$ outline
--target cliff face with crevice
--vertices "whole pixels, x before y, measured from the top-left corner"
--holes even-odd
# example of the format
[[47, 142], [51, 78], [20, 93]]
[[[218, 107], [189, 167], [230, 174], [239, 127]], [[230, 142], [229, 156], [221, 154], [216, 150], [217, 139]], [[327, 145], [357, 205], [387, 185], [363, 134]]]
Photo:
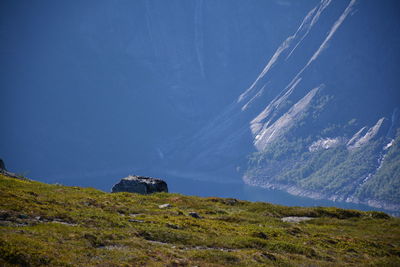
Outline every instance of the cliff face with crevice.
[[323, 0], [306, 13], [295, 32], [283, 40], [252, 84], [226, 109], [185, 144], [187, 152], [196, 150], [195, 156], [187, 160], [189, 166], [199, 169], [208, 169], [242, 176], [245, 183], [257, 186], [282, 189], [296, 195], [359, 203], [395, 210], [400, 209], [400, 162], [398, 157], [400, 92], [398, 88], [399, 71], [396, 66], [400, 59], [398, 49], [400, 42], [398, 26], [400, 21], [394, 14], [400, 8], [394, 0], [381, 3], [374, 1], [335, 1]]

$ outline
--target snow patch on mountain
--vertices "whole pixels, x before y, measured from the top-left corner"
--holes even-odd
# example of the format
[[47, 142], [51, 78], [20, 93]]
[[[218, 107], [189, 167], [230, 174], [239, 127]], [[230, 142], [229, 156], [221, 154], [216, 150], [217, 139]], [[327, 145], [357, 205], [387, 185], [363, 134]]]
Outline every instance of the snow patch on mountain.
[[251, 121], [250, 126], [251, 131], [253, 135], [258, 135], [262, 128], [264, 127], [264, 128], [268, 127], [271, 123], [271, 122], [274, 117], [274, 113], [283, 102], [286, 101], [289, 95], [300, 82], [302, 78], [299, 78], [292, 84], [283, 96], [279, 96], [274, 99], [258, 116]]
[[322, 150], [324, 150], [336, 147], [344, 143], [344, 139], [340, 137], [335, 137], [337, 138], [330, 138], [320, 139], [312, 143], [308, 148], [310, 152], [314, 152]]
[[383, 149], [385, 150], [388, 150], [394, 143], [395, 140], [393, 139], [386, 145], [385, 146]]
[[365, 126], [366, 127], [362, 127], [358, 132], [353, 135], [351, 139], [347, 142], [346, 146], [349, 148], [353, 147], [356, 143], [356, 142], [362, 138], [362, 136], [364, 136], [367, 131], [368, 128]]
[[255, 87], [259, 80], [262, 79], [273, 66], [283, 52], [284, 51], [289, 47], [295, 35], [291, 35], [293, 36], [288, 37], [278, 48], [277, 50], [264, 68], [260, 75], [259, 75], [253, 83], [245, 92], [240, 95], [238, 99], [238, 103], [244, 100]]
[[[287, 60], [309, 33], [313, 26], [316, 24], [324, 10], [328, 7], [332, 0], [322, 0], [317, 7], [313, 8], [306, 16], [303, 20], [299, 27], [294, 34], [288, 37], [278, 48], [262, 71], [256, 79], [247, 90], [240, 95], [237, 101], [239, 103], [250, 97], [251, 92], [254, 91], [258, 84], [266, 75], [273, 67], [284, 52], [290, 48], [292, 49], [287, 53], [286, 60]], [[298, 79], [307, 66], [306, 66], [296, 75], [291, 84]], [[331, 35], [337, 30], [335, 29]], [[347, 13], [343, 19], [347, 16]], [[246, 106], [250, 103], [248, 103], [244, 106]], [[241, 108], [245, 110], [245, 107]], [[329, 35], [329, 40], [331, 37]]]
[[304, 114], [307, 110], [311, 101], [321, 87], [318, 87], [313, 89], [305, 96], [290, 108], [290, 110], [282, 116], [269, 127], [267, 122], [263, 128], [255, 137], [254, 144], [256, 148], [260, 151], [264, 150], [268, 144], [274, 141], [278, 138], [282, 136], [292, 128], [298, 121], [302, 119]]
[[387, 119], [383, 117], [383, 118], [379, 119], [377, 123], [372, 127], [362, 136], [362, 133], [364, 133], [366, 129], [366, 127], [364, 127], [353, 136], [347, 144], [347, 146], [349, 150], [353, 150], [362, 146], [366, 144], [371, 140], [378, 136], [381, 131], [384, 131], [383, 127], [385, 123], [383, 122], [387, 121]]
[[243, 111], [245, 111], [252, 103], [253, 102], [259, 97], [262, 95], [267, 85], [268, 84], [265, 84], [249, 101], [240, 109]]
[[320, 6], [313, 9], [308, 13], [302, 22], [295, 34], [296, 37], [299, 32], [303, 31], [305, 32], [301, 37], [292, 50], [291, 50], [286, 58], [287, 61], [289, 58], [293, 53], [299, 45], [309, 33], [312, 27], [315, 25], [323, 11], [326, 9], [331, 2], [331, 0], [322, 0]]
[[304, 69], [308, 67], [311, 63], [317, 59], [324, 49], [325, 50], [327, 47], [328, 43], [332, 38], [335, 33], [342, 24], [346, 18], [351, 12], [353, 10], [355, 3], [356, 5], [357, 0], [352, 0], [337, 21], [335, 22], [327, 36], [323, 42], [318, 49], [310, 59], [304, 68]]

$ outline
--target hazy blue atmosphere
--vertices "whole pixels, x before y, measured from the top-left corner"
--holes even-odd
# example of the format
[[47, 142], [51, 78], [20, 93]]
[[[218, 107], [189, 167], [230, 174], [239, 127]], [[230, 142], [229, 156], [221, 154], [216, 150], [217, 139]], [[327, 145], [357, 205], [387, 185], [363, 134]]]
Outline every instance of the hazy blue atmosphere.
[[376, 1], [372, 0], [304, 0], [218, 0], [64, 1], [7, 1], [0, 1], [0, 119], [2, 123], [0, 135], [0, 156], [9, 170], [43, 182], [92, 187], [107, 191], [120, 179], [130, 174], [159, 177], [166, 180], [172, 192], [209, 196], [216, 196], [268, 201], [286, 205], [335, 205], [365, 209], [381, 209], [400, 212], [400, 115], [400, 2], [393, 0]]

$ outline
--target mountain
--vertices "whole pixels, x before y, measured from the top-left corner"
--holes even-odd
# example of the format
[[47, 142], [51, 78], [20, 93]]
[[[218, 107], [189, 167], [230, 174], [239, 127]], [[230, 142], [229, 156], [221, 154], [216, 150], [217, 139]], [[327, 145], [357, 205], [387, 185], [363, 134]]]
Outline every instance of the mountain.
[[245, 4], [240, 0], [206, 1], [157, 0], [121, 1], [117, 3], [103, 0], [95, 1], [66, 1], [58, 4], [48, 0], [38, 3], [27, 1], [18, 2], [5, 0], [0, 3], [0, 38], [5, 41], [0, 43], [0, 99], [4, 100], [0, 108], [0, 120], [7, 126], [0, 136], [0, 156], [6, 161], [9, 168], [20, 173], [29, 173], [30, 177], [45, 177], [46, 181], [95, 186], [104, 190], [109, 188], [110, 179], [132, 173], [146, 174], [163, 160], [164, 155], [188, 136], [192, 135], [223, 110], [251, 80], [266, 58], [286, 35], [294, 29], [295, 24], [317, 0], [306, 3], [256, 0]]
[[132, 174], [207, 180], [282, 189], [296, 195], [366, 204], [399, 211], [399, 110], [400, 106], [399, 73], [400, 22], [398, 1], [350, 0], [337, 1], [239, 0], [204, 1], [122, 0], [117, 3], [104, 0], [72, 1], [5, 1], [0, 3], [0, 75], [0, 120], [4, 126], [0, 138], [0, 157], [5, 160], [9, 169], [46, 182], [95, 187], [107, 191], [115, 179]]
[[0, 174], [0, 193], [2, 197], [0, 204], [0, 265], [5, 266], [277, 266], [297, 266], [301, 265], [318, 266], [397, 266], [400, 262], [399, 237], [400, 219], [391, 217], [382, 212], [364, 212], [353, 210], [317, 207], [309, 208], [280, 206], [261, 202], [250, 202], [229, 198], [203, 198], [178, 194], [159, 193], [148, 195], [129, 193], [107, 193], [91, 188], [71, 187], [47, 184], [25, 179], [14, 179]]
[[399, 74], [400, 21], [397, 15], [400, 7], [396, 1], [328, 1], [323, 0], [308, 11], [295, 31], [283, 40], [260, 73], [245, 91], [214, 119], [176, 149], [175, 157], [190, 170], [204, 171], [227, 177], [242, 176], [244, 182], [251, 185], [284, 190], [296, 195], [365, 204], [398, 211], [400, 207], [400, 165], [399, 156], [400, 128], [399, 109], [400, 105]]

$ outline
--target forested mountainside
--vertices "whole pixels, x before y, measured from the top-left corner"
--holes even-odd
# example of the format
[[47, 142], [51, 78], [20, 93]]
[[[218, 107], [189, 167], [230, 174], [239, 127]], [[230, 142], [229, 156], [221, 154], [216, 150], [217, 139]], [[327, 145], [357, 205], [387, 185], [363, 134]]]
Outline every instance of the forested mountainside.
[[282, 189], [297, 195], [359, 203], [395, 210], [400, 208], [399, 113], [400, 102], [399, 75], [400, 20], [394, 14], [400, 10], [396, 1], [353, 1], [322, 1], [306, 12], [297, 29], [280, 44], [254, 82], [226, 109], [184, 145], [187, 152], [198, 151], [188, 160], [188, 166], [202, 170], [242, 175], [244, 182], [257, 186]]

